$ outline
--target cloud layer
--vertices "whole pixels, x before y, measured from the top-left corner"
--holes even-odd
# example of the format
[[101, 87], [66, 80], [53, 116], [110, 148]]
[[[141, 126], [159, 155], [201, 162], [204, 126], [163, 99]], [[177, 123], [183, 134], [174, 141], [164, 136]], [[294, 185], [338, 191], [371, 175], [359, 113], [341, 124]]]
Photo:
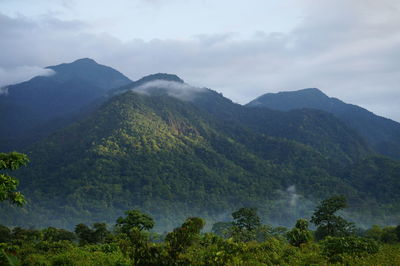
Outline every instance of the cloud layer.
[[[72, 20], [59, 19], [54, 14], [33, 18], [0, 14], [0, 36], [4, 36], [0, 45], [0, 78], [2, 85], [20, 81], [33, 74], [32, 70], [85, 57], [91, 57], [100, 63], [114, 67], [134, 80], [148, 74], [161, 72], [177, 74], [190, 84], [200, 87], [206, 86], [221, 92], [226, 96], [239, 103], [245, 103], [264, 93], [300, 89], [307, 87], [318, 87], [330, 96], [336, 97], [348, 102], [360, 105], [378, 114], [400, 121], [400, 109], [398, 105], [400, 97], [400, 19], [400, 2], [393, 0], [374, 1], [370, 0], [353, 0], [323, 1], [302, 0], [288, 2], [295, 8], [301, 7], [303, 15], [289, 32], [268, 32], [261, 29], [249, 37], [233, 31], [220, 33], [207, 33], [183, 39], [155, 39], [148, 41], [133, 39], [123, 41], [113, 36], [112, 32], [98, 33], [102, 30], [82, 19]], [[157, 5], [159, 1], [149, 1], [152, 6]], [[162, 1], [162, 5], [168, 5], [166, 1]]]
[[204, 88], [199, 88], [191, 86], [185, 83], [180, 83], [172, 81], [160, 80], [155, 80], [146, 83], [138, 87], [131, 89], [136, 92], [146, 94], [151, 94], [152, 89], [161, 89], [166, 92], [167, 95], [186, 101], [192, 100], [196, 95], [198, 93], [207, 90]]

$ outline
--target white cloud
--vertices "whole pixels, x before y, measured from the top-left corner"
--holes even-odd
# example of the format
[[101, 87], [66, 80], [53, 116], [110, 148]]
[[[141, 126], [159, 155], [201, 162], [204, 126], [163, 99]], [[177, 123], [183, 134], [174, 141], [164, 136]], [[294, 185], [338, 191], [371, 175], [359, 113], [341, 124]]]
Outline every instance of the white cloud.
[[197, 93], [202, 92], [206, 90], [205, 88], [200, 88], [191, 86], [187, 84], [172, 81], [160, 80], [154, 80], [141, 85], [132, 89], [134, 91], [139, 93], [150, 94], [152, 89], [160, 89], [164, 90], [169, 96], [177, 98], [186, 101], [190, 101], [195, 97]]
[[7, 90], [4, 86], [18, 83], [29, 80], [30, 79], [36, 76], [46, 76], [51, 75], [55, 72], [54, 71], [49, 69], [45, 69], [37, 66], [19, 66], [21, 67], [9, 68], [5, 69], [0, 67], [0, 87], [4, 87], [3, 88], [0, 92], [0, 96], [2, 94], [7, 94]]
[[[100, 34], [101, 28], [81, 20], [63, 20], [48, 16], [37, 19], [0, 15], [0, 36], [7, 36], [0, 43], [0, 67], [3, 71], [27, 65], [36, 66], [54, 65], [63, 62], [70, 62], [81, 57], [90, 57], [103, 64], [109, 65], [119, 70], [132, 79], [137, 79], [145, 75], [161, 72], [177, 74], [190, 84], [200, 87], [206, 86], [219, 91], [236, 102], [245, 103], [264, 93], [286, 90], [295, 90], [307, 87], [318, 87], [329, 95], [366, 108], [378, 114], [400, 121], [400, 116], [396, 99], [400, 99], [400, 63], [400, 19], [399, 12], [400, 2], [393, 0], [374, 1], [370, 0], [339, 0], [335, 1], [319, 0], [288, 1], [287, 8], [299, 8], [304, 13], [290, 32], [263, 32], [262, 28], [250, 37], [229, 31], [211, 34], [212, 30], [204, 34], [182, 39], [168, 38], [146, 41], [138, 39], [123, 41], [113, 36], [112, 32]], [[164, 21], [164, 26], [161, 30], [169, 27], [168, 21]], [[197, 21], [187, 21], [189, 25], [201, 22]], [[180, 1], [174, 1], [174, 7], [178, 5]]]

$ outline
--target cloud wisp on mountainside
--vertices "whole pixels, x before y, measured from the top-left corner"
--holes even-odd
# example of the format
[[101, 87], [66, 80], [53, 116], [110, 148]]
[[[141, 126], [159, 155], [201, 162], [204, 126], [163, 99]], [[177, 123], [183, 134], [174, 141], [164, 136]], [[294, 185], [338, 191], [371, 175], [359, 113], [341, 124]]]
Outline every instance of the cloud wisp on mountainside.
[[[1, 65], [0, 67], [0, 87], [4, 87], [5, 86], [14, 84], [25, 81], [37, 76], [50, 76], [56, 73], [53, 70], [35, 66], [23, 66], [12, 68], [1, 68]], [[0, 95], [5, 92], [6, 90], [4, 90], [6, 89], [0, 90]]]
[[206, 88], [200, 88], [188, 85], [189, 84], [172, 81], [160, 80], [154, 80], [141, 85], [138, 87], [132, 88], [132, 91], [137, 92], [143, 94], [151, 94], [155, 90], [160, 89], [168, 95], [179, 99], [185, 101], [191, 101], [195, 97], [197, 93], [206, 91]]

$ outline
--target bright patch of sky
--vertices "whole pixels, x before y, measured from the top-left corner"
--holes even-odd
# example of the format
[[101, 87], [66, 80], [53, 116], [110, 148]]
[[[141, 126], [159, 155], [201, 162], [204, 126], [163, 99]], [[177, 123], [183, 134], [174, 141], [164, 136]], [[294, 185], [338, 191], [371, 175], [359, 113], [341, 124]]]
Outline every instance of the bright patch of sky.
[[270, 0], [253, 0], [243, 1], [221, 0], [138, 0], [90, 1], [86, 0], [80, 1], [51, 1], [39, 0], [35, 1], [9, 0], [2, 0], [0, 4], [2, 12], [10, 16], [40, 17], [47, 16], [53, 16], [63, 20], [78, 20], [86, 22], [90, 27], [90, 32], [106, 33], [125, 41], [136, 39], [148, 40], [155, 39], [186, 39], [197, 35], [210, 34], [236, 33], [238, 38], [249, 38], [257, 32], [288, 32], [292, 30], [301, 18], [302, 7], [294, 8], [290, 1]]

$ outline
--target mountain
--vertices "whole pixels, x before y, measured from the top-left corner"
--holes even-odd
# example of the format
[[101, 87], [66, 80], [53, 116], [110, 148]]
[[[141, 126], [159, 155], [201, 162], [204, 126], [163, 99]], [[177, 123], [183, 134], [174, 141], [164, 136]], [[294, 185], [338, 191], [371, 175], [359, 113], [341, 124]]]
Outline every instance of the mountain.
[[[313, 209], [317, 201], [333, 194], [345, 194], [356, 208], [351, 209], [368, 221], [363, 215], [367, 215], [369, 219], [397, 219], [400, 212], [399, 195], [393, 192], [400, 190], [400, 179], [395, 175], [400, 163], [389, 159], [372, 156], [362, 144], [356, 142], [355, 147], [361, 144], [359, 152], [346, 151], [340, 142], [357, 141], [357, 134], [344, 132], [349, 128], [331, 115], [318, 111], [286, 113], [238, 106], [214, 91], [204, 88], [194, 88], [166, 74], [157, 74], [151, 77], [145, 77], [146, 82], [131, 83], [120, 89], [80, 120], [54, 133], [30, 147], [27, 151], [31, 160], [30, 166], [16, 173], [21, 182], [20, 187], [29, 200], [27, 207], [21, 210], [0, 204], [1, 215], [0, 224], [71, 227], [80, 222], [90, 223], [98, 221], [112, 222], [127, 209], [139, 208], [155, 217], [161, 229], [171, 228], [188, 216], [207, 217], [209, 221], [220, 220], [239, 207], [248, 206], [258, 207], [262, 217], [272, 223], [290, 225], [300, 217], [307, 217]], [[322, 138], [310, 145], [294, 138], [278, 137], [279, 130], [288, 136], [293, 128], [308, 138]], [[374, 187], [383, 181], [390, 193], [372, 193], [366, 186]], [[339, 147], [333, 152], [327, 151], [317, 144], [326, 141]], [[376, 168], [365, 180], [363, 169]], [[266, 134], [268, 128], [277, 130], [275, 136]], [[265, 119], [258, 122], [263, 126], [257, 127], [256, 119]], [[341, 157], [343, 154], [348, 156], [344, 163]], [[313, 133], [313, 126], [318, 126]], [[283, 122], [278, 121], [286, 116]]]
[[45, 69], [50, 69], [54, 71], [55, 75], [51, 76], [50, 78], [59, 82], [60, 83], [66, 82], [73, 79], [78, 79], [92, 84], [104, 91], [114, 88], [120, 87], [131, 82], [131, 80], [118, 71], [110, 67], [103, 65], [99, 64], [92, 59], [88, 58], [84, 58], [75, 61], [71, 63], [65, 63], [54, 66], [49, 66]]
[[93, 59], [80, 59], [71, 63], [46, 67], [55, 73], [49, 76], [41, 76], [35, 77], [28, 81], [13, 85], [8, 86], [8, 95], [0, 95], [0, 111], [4, 119], [0, 125], [0, 150], [7, 150], [20, 148], [49, 133], [69, 123], [73, 115], [93, 102], [100, 98], [105, 96], [110, 89], [124, 85], [131, 82], [129, 79], [119, 72], [109, 67], [97, 64]]
[[366, 142], [353, 130], [332, 115], [316, 110], [295, 110], [288, 112], [277, 111], [264, 108], [251, 108], [234, 103], [220, 94], [209, 89], [206, 93], [199, 94], [193, 101], [195, 105], [224, 121], [229, 121], [238, 123], [253, 130], [266, 135], [293, 140], [310, 146], [317, 150], [332, 160], [339, 161], [344, 164], [351, 163], [370, 155], [372, 153]]
[[147, 76], [139, 80], [122, 87], [112, 90], [112, 95], [130, 90], [149, 95], [168, 95], [186, 101], [190, 102], [211, 115], [221, 120], [236, 123], [249, 128], [263, 134], [280, 138], [284, 138], [297, 141], [310, 146], [321, 152], [326, 156], [334, 160], [339, 160], [343, 163], [351, 163], [359, 159], [366, 157], [372, 153], [369, 147], [359, 135], [332, 115], [325, 112], [314, 110], [308, 110], [294, 111], [289, 113], [264, 109], [259, 109], [249, 108], [234, 103], [220, 94], [212, 90], [205, 88], [198, 88], [188, 85], [181, 79], [175, 75], [161, 73]]
[[296, 91], [273, 93], [267, 93], [248, 103], [246, 106], [251, 107], [265, 107], [275, 110], [288, 111], [305, 108], [311, 108], [325, 111], [334, 115], [353, 129], [366, 140], [375, 151], [384, 155], [390, 156], [400, 160], [400, 124], [392, 120], [378, 116], [367, 110], [355, 105], [345, 103], [338, 99], [329, 97], [319, 90], [314, 88]]

